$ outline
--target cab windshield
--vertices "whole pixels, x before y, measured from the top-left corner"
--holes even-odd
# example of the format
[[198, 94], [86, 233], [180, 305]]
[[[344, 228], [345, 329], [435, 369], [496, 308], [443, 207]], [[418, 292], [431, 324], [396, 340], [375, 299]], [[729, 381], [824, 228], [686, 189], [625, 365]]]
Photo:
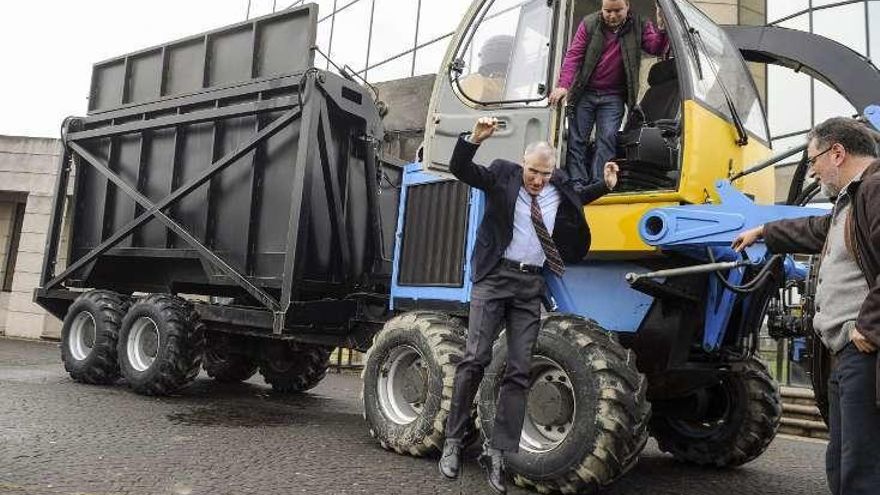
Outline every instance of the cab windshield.
[[731, 122], [741, 121], [745, 131], [764, 142], [769, 142], [767, 126], [763, 108], [750, 73], [738, 50], [731, 42], [721, 27], [715, 24], [704, 14], [686, 0], [672, 0], [678, 9], [690, 50], [683, 56], [687, 61], [687, 78], [694, 97], [705, 105]]

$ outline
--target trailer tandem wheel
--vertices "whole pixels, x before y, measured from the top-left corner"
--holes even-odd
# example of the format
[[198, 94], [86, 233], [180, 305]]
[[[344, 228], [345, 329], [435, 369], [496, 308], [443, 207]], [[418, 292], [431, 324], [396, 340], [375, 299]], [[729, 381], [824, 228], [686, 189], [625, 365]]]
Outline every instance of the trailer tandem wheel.
[[117, 349], [120, 369], [124, 378], [135, 392], [146, 395], [166, 395], [174, 392], [193, 381], [200, 370], [204, 348], [204, 327], [192, 304], [180, 297], [168, 294], [151, 294], [132, 305], [123, 321]]
[[717, 385], [706, 391], [707, 397], [702, 402], [706, 404], [701, 410], [705, 411], [700, 417], [687, 419], [655, 415], [650, 424], [651, 435], [656, 438], [661, 450], [672, 454], [676, 459], [694, 464], [721, 467], [739, 466], [757, 458], [765, 451], [777, 433], [782, 412], [782, 404], [778, 387], [764, 365], [754, 358], [745, 362], [743, 370], [728, 372]]
[[243, 346], [235, 345], [241, 343], [241, 339], [234, 336], [217, 332], [207, 334], [204, 357], [202, 365], [208, 376], [220, 383], [233, 383], [247, 380], [257, 372], [258, 362], [243, 351]]
[[115, 292], [104, 290], [91, 290], [79, 296], [70, 307], [63, 323], [61, 353], [65, 369], [74, 381], [92, 384], [110, 384], [115, 382], [120, 375], [117, 359], [117, 342], [120, 326], [129, 304], [127, 298]]
[[274, 391], [284, 393], [296, 393], [305, 391], [317, 386], [325, 376], [330, 363], [330, 355], [333, 349], [328, 346], [287, 341], [266, 341], [264, 346], [259, 365], [259, 371], [267, 384], [271, 385]]
[[[627, 472], [635, 463], [647, 440], [647, 422], [650, 415], [650, 405], [646, 399], [647, 381], [636, 369], [634, 354], [621, 346], [593, 321], [570, 315], [551, 314], [542, 318], [542, 328], [534, 347], [528, 404], [518, 452], [506, 454], [507, 468], [515, 484], [541, 492], [594, 493]], [[493, 361], [487, 369], [480, 389], [479, 412], [482, 429], [491, 437], [498, 393], [505, 372], [507, 350], [506, 339], [501, 338], [495, 346]]]
[[373, 437], [377, 439], [383, 448], [402, 454], [421, 456], [433, 454], [441, 450], [445, 436], [445, 425], [451, 405], [453, 383], [456, 367], [463, 357], [465, 344], [463, 327], [454, 319], [444, 314], [424, 311], [417, 311], [400, 315], [388, 321], [377, 335], [367, 354], [365, 366], [362, 374], [364, 415]]

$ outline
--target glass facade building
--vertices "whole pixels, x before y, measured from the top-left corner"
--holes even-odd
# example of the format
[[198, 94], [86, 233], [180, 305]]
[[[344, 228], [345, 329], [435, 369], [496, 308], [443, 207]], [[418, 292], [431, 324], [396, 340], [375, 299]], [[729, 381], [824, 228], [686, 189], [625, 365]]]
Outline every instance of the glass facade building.
[[[307, 3], [317, 3], [319, 8], [318, 38], [317, 43], [319, 50], [340, 67], [348, 66], [371, 82], [377, 82], [436, 73], [447, 48], [450, 38], [473, 0], [296, 0], [291, 6]], [[333, 69], [326, 59], [319, 55], [316, 60], [319, 65], [325, 64], [328, 69]]]
[[[833, 0], [766, 0], [767, 24], [810, 32], [838, 41], [872, 61], [876, 65], [880, 65], [880, 0], [837, 1]], [[813, 125], [833, 116], [851, 116], [863, 110], [854, 108], [834, 90], [809, 76], [785, 68], [768, 66], [767, 91], [768, 116], [775, 149], [781, 150], [802, 143], [805, 134]]]

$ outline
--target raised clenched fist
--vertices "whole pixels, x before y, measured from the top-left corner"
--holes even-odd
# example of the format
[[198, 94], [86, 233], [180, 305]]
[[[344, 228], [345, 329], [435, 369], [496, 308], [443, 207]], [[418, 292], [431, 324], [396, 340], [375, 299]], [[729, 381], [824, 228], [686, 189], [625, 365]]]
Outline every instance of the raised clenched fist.
[[494, 117], [481, 117], [476, 122], [472, 131], [471, 139], [474, 143], [478, 144], [492, 136], [497, 128], [498, 123], [498, 119]]

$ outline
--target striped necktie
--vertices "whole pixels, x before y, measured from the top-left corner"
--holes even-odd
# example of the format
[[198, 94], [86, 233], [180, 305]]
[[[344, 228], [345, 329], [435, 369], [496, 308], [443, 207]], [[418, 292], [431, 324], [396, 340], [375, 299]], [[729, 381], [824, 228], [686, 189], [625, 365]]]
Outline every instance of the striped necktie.
[[545, 255], [547, 259], [547, 265], [550, 270], [558, 276], [562, 276], [564, 272], [564, 265], [560, 255], [544, 223], [541, 211], [537, 199], [537, 195], [531, 195], [531, 219]]

